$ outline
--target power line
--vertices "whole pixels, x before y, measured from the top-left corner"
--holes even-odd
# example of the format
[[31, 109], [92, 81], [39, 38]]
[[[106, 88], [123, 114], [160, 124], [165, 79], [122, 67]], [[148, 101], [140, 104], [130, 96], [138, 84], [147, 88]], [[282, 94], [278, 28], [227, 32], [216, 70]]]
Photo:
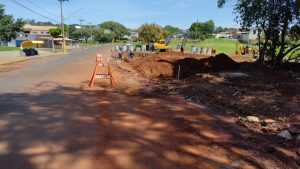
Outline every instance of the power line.
[[20, 3], [15, 0], [10, 0], [13, 2], [26, 9], [42, 17], [47, 19], [56, 23], [60, 23], [59, 22], [55, 20], [45, 16], [31, 9]]
[[54, 16], [59, 17], [58, 15], [51, 12], [45, 9], [34, 3], [30, 0], [25, 0], [27, 1], [31, 4], [43, 11], [44, 11]]
[[66, 18], [64, 19], [66, 20], [70, 19], [73, 15], [79, 11], [84, 9], [85, 8], [80, 8], [75, 11], [70, 15]]

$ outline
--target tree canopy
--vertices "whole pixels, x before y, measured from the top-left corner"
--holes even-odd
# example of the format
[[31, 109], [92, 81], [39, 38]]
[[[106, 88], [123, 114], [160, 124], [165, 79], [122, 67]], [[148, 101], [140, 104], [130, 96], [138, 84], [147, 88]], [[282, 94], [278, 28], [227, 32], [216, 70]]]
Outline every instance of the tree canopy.
[[213, 32], [215, 28], [215, 26], [214, 21], [210, 20], [206, 22], [196, 22], [192, 23], [192, 24], [189, 30], [192, 31], [197, 31], [202, 33], [209, 34], [213, 33]]
[[224, 27], [224, 28], [220, 26], [219, 26], [215, 28], [214, 33], [217, 33], [224, 32], [228, 31], [228, 28]]
[[87, 44], [88, 40], [91, 36], [91, 30], [87, 28], [80, 28], [82, 29], [78, 29], [71, 33], [70, 32], [70, 37], [74, 39], [84, 39]]
[[115, 35], [114, 39], [118, 39], [121, 40], [125, 35], [129, 35], [129, 31], [128, 28], [127, 28], [123, 25], [117, 22], [111, 21], [106, 21], [108, 22], [104, 22], [100, 24], [99, 25], [100, 29], [106, 29], [111, 31], [114, 32], [114, 36]]
[[159, 42], [158, 41], [164, 38], [165, 31], [164, 30], [160, 25], [153, 23], [145, 23], [138, 29], [139, 33], [139, 38], [142, 42], [150, 44], [149, 43]]
[[[283, 58], [295, 50], [299, 50], [300, 46], [299, 37], [293, 35], [300, 35], [300, 1], [298, 0], [250, 0], [236, 0], [234, 11], [237, 15], [236, 20], [240, 24], [242, 28], [247, 29], [253, 28], [257, 30], [259, 39], [260, 61], [263, 62], [266, 60], [275, 65], [279, 65]], [[223, 7], [228, 0], [218, 0], [218, 6]]]
[[12, 39], [16, 38], [17, 34], [17, 32], [20, 32], [20, 30], [25, 23], [22, 19], [19, 19], [15, 20], [12, 15], [6, 15], [5, 12], [4, 5], [0, 4], [0, 41], [4, 41], [7, 42], [11, 40]]
[[96, 29], [95, 36], [95, 40], [99, 42], [99, 43], [108, 42], [112, 42], [114, 41], [115, 33], [111, 31], [112, 32], [108, 32], [103, 29], [98, 29], [97, 31]]
[[62, 32], [61, 28], [50, 28], [49, 31], [50, 35], [55, 38], [57, 38], [60, 34], [61, 36]]
[[60, 24], [53, 24], [53, 23], [48, 21], [46, 22], [36, 21], [33, 19], [29, 19], [25, 20], [26, 23], [34, 26], [60, 26]]
[[213, 33], [215, 29], [215, 26], [214, 21], [210, 20], [206, 22], [196, 22], [192, 23], [192, 24], [189, 30], [190, 32], [190, 38], [197, 39], [205, 40], [203, 39], [210, 37]]
[[170, 26], [172, 25], [168, 25], [164, 27], [164, 31], [165, 30], [167, 35], [168, 35], [181, 31], [181, 29], [176, 27]]

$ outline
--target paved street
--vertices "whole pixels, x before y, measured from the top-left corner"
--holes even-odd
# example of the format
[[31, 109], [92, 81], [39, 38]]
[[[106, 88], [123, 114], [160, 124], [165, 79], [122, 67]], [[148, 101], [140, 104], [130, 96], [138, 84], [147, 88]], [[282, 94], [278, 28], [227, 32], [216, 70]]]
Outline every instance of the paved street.
[[[96, 95], [83, 89], [87, 88], [87, 81], [90, 79], [94, 64], [95, 58], [95, 53], [99, 52], [105, 47], [98, 47], [82, 51], [78, 51], [70, 55], [36, 59], [10, 66], [12, 69], [7, 72], [1, 72], [8, 67], [0, 67], [0, 153], [0, 169], [46, 168], [93, 168], [95, 160], [93, 159], [97, 151], [97, 138], [98, 127], [96, 118], [97, 114], [96, 105], [89, 105], [92, 101], [96, 101]], [[84, 99], [91, 98], [88, 104]]]

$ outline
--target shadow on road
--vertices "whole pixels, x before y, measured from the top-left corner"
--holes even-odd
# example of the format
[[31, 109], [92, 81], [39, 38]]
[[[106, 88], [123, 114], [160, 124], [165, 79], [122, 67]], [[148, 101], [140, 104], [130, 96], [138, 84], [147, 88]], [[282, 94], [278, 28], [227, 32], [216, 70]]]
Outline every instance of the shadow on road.
[[[262, 148], [263, 144], [251, 141], [251, 134], [244, 129], [236, 126], [232, 121], [212, 113], [205, 107], [186, 102], [179, 99], [137, 91], [133, 92], [126, 89], [112, 89], [105, 86], [94, 90], [85, 90], [84, 88], [68, 87], [61, 86], [51, 82], [46, 82], [36, 86], [36, 92], [20, 93], [9, 93], [0, 95], [0, 168], [12, 169], [63, 168], [82, 168], [86, 169], [95, 168], [111, 169], [126, 168], [136, 169], [151, 168], [155, 169], [176, 168], [259, 168], [267, 168], [267, 164], [280, 167], [278, 160]], [[82, 86], [87, 86], [86, 82]]]

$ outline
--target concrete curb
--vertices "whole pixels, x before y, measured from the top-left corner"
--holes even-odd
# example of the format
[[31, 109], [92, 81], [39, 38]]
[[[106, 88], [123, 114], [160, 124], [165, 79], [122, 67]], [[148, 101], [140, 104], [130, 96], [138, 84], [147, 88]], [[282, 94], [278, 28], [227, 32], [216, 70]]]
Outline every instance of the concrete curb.
[[5, 61], [1, 62], [0, 60], [0, 65], [7, 65], [16, 63], [21, 62], [23, 62], [29, 60], [35, 59], [48, 57], [52, 56], [65, 55], [67, 55], [61, 52], [60, 53], [56, 53], [50, 54], [40, 55], [32, 57], [18, 58], [14, 60], [9, 61]]

